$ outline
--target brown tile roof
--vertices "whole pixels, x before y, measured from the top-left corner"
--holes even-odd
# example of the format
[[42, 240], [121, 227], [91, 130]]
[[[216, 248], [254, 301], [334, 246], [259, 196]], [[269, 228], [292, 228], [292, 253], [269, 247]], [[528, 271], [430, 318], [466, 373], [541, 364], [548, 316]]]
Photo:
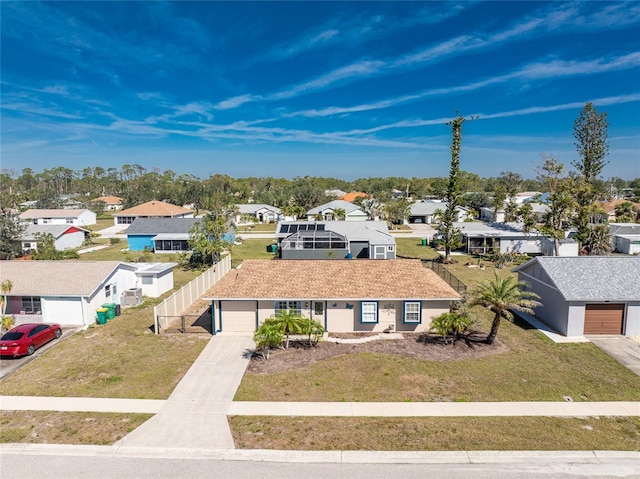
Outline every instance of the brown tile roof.
[[118, 212], [113, 216], [166, 216], [170, 217], [178, 215], [182, 215], [191, 211], [183, 207], [160, 201], [150, 201]]
[[435, 273], [431, 270], [422, 266], [420, 260], [341, 260], [244, 260], [239, 270], [232, 270], [228, 273], [203, 296], [207, 298], [220, 299], [294, 299], [298, 298], [313, 299], [456, 299], [461, 296]]
[[624, 203], [629, 202], [633, 204], [636, 208], [636, 209], [640, 209], [640, 203], [635, 203], [629, 200], [625, 199], [618, 199], [603, 203], [599, 205], [609, 214], [614, 213], [617, 206]]
[[79, 217], [83, 213], [90, 210], [84, 209], [29, 209], [19, 215], [20, 219], [50, 218], [75, 218]]
[[92, 201], [96, 202], [101, 201], [107, 204], [122, 204], [122, 198], [114, 196], [108, 195], [110, 196], [103, 196], [96, 198]]
[[10, 295], [56, 296], [90, 296], [101, 284], [105, 279], [121, 262], [115, 261], [0, 261], [0, 281], [10, 280], [13, 284]]
[[350, 192], [338, 198], [339, 199], [344, 201], [351, 202], [355, 201], [355, 199], [359, 197], [363, 197], [367, 198], [369, 197], [366, 193], [362, 192]]

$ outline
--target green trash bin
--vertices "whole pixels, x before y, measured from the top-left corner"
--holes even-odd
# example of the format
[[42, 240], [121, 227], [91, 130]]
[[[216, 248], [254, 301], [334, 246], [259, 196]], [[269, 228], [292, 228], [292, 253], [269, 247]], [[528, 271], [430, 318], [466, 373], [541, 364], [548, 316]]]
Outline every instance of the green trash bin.
[[427, 246], [428, 244], [428, 239], [426, 238], [422, 238], [421, 241], [421, 245], [423, 246]]
[[107, 316], [108, 310], [107, 308], [101, 308], [96, 310], [97, 316], [97, 323], [100, 324], [106, 324], [107, 320]]
[[102, 305], [102, 309], [103, 308], [107, 309], [107, 319], [114, 319], [116, 316], [116, 304], [114, 303], [107, 303]]

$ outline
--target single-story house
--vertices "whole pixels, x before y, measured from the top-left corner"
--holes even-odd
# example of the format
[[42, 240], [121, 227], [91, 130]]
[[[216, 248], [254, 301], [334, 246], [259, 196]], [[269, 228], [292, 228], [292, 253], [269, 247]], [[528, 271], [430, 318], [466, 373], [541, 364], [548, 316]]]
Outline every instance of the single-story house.
[[96, 214], [88, 209], [30, 209], [19, 214], [19, 219], [24, 222], [27, 222], [39, 225], [67, 225], [82, 226], [93, 225], [97, 223]]
[[640, 224], [636, 223], [609, 223], [610, 232], [613, 242], [614, 251], [621, 253], [633, 255], [640, 254]]
[[611, 201], [607, 202], [600, 203], [598, 206], [603, 209], [605, 213], [601, 220], [608, 222], [616, 222], [616, 207], [624, 203], [631, 203], [635, 208], [637, 213], [636, 215], [636, 219], [640, 219], [640, 203], [631, 202], [630, 200], [626, 199], [616, 199]]
[[[579, 252], [578, 248], [579, 244], [574, 238], [564, 238], [559, 240], [559, 247], [558, 256], [578, 256]], [[555, 256], [555, 242], [553, 238], [543, 237], [541, 239], [541, 254], [547, 256]]]
[[607, 334], [632, 336], [640, 334], [640, 257], [580, 256], [578, 257], [537, 257], [517, 267], [513, 271], [518, 273], [519, 280], [525, 281], [530, 285], [530, 289], [541, 297], [542, 306], [535, 308], [536, 317], [558, 332], [566, 336], [579, 336], [591, 334]]
[[123, 202], [122, 198], [116, 196], [110, 195], [106, 195], [108, 196], [103, 196], [93, 199], [91, 203], [104, 203], [104, 211], [120, 211], [123, 207]]
[[345, 191], [338, 189], [329, 189], [324, 191], [325, 196], [339, 198], [347, 194]]
[[350, 192], [339, 197], [338, 199], [352, 203], [358, 198], [370, 198], [368, 197], [370, 196], [363, 192]]
[[496, 212], [495, 208], [488, 206], [484, 206], [479, 208], [479, 219], [491, 223], [500, 223], [504, 222], [505, 216], [505, 212], [504, 208], [499, 208]]
[[191, 236], [190, 229], [200, 220], [195, 218], [136, 218], [125, 231], [127, 237], [128, 247], [130, 251], [142, 251], [148, 248], [157, 253], [173, 253], [191, 251], [188, 242]]
[[345, 257], [363, 259], [394, 259], [396, 255], [396, 242], [394, 237], [389, 234], [388, 227], [385, 221], [369, 221], [357, 222], [335, 221], [310, 222], [298, 221], [286, 221], [278, 224], [276, 232], [276, 239], [278, 243], [279, 258], [284, 259], [340, 259]]
[[493, 251], [504, 253], [513, 252], [531, 254], [541, 254], [541, 240], [542, 236], [535, 230], [531, 230], [528, 234], [522, 231], [520, 223], [492, 223], [470, 222], [456, 222], [453, 227], [460, 230], [463, 238], [464, 246], [465, 251], [471, 254], [487, 254]]
[[142, 295], [156, 297], [173, 288], [173, 269], [177, 263], [128, 263], [113, 261], [12, 261], [3, 261], [0, 270], [0, 281], [11, 280], [12, 288], [8, 294], [7, 313], [12, 315], [18, 324], [26, 322], [41, 322], [80, 326], [92, 324], [97, 319], [96, 310], [106, 303], [127, 304], [137, 304], [129, 299], [141, 299]]
[[282, 209], [266, 204], [238, 204], [234, 206], [238, 207], [238, 214], [235, 219], [236, 224], [245, 223], [248, 217], [256, 219], [259, 223], [273, 223], [279, 221], [282, 217]]
[[[438, 223], [436, 216], [438, 211], [443, 212], [447, 209], [447, 202], [428, 200], [430, 201], [421, 201], [413, 203], [410, 206], [409, 223], [416, 224], [414, 223], [433, 224]], [[468, 209], [463, 207], [456, 207], [456, 221], [461, 222], [467, 219], [474, 219], [474, 213]]]
[[328, 332], [429, 331], [432, 319], [449, 310], [450, 302], [460, 299], [460, 295], [433, 271], [422, 266], [420, 260], [366, 261], [350, 261], [341, 259], [324, 261], [302, 260], [281, 261], [261, 260], [244, 260], [240, 268], [230, 271], [202, 297], [212, 303], [213, 331], [238, 332], [253, 332], [268, 318], [283, 309], [294, 309], [305, 317], [319, 321]]
[[89, 230], [77, 226], [69, 225], [45, 224], [29, 224], [21, 236], [22, 251], [37, 250], [38, 234], [44, 235], [49, 234], [53, 236], [55, 249], [59, 251], [81, 247], [85, 240], [90, 234]]
[[151, 201], [120, 211], [114, 214], [114, 225], [131, 224], [137, 218], [194, 218], [194, 212], [183, 207], [160, 201]]
[[366, 221], [369, 219], [368, 214], [352, 203], [341, 200], [335, 200], [311, 209], [307, 213], [307, 218], [309, 222], [315, 220], [318, 215], [321, 215], [323, 219], [329, 221], [337, 219], [335, 213], [336, 210], [344, 210], [345, 214], [344, 219], [346, 221]]

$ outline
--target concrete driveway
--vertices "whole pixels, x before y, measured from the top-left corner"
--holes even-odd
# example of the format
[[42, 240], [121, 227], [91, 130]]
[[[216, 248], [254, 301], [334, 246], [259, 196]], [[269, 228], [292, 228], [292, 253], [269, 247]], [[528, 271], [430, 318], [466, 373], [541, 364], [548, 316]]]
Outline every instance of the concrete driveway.
[[590, 341], [600, 349], [615, 359], [630, 370], [640, 376], [640, 344], [628, 337], [622, 336], [586, 336]]

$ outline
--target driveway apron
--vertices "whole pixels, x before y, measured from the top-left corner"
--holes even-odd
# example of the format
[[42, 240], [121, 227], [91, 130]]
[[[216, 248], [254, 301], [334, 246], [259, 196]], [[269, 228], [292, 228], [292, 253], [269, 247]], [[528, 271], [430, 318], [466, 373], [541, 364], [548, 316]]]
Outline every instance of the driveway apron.
[[227, 417], [234, 396], [248, 364], [254, 344], [251, 335], [221, 333], [212, 337], [208, 344], [169, 397], [165, 404], [155, 416], [119, 441], [120, 446], [220, 449], [233, 449], [234, 445]]
[[640, 345], [630, 338], [623, 336], [588, 336], [589, 340], [600, 349], [615, 359], [620, 363], [636, 374], [640, 376]]

